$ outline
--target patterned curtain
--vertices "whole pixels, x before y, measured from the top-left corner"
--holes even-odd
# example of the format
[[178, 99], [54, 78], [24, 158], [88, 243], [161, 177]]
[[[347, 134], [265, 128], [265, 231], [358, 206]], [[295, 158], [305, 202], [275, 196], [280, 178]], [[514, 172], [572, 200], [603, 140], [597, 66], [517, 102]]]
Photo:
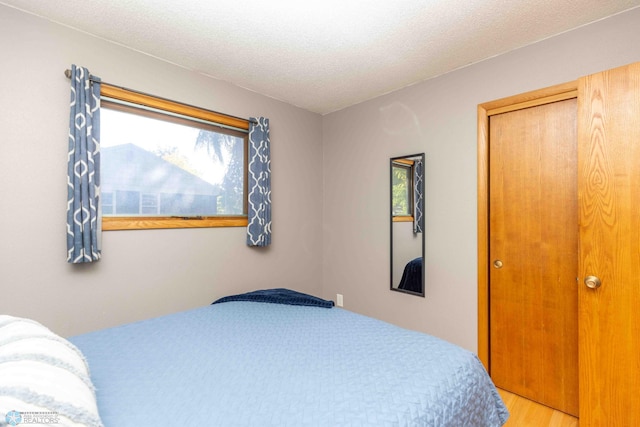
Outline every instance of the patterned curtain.
[[419, 233], [423, 232], [424, 224], [424, 219], [423, 215], [424, 209], [424, 165], [422, 160], [416, 160], [414, 164], [414, 233]]
[[100, 153], [99, 149], [100, 121], [100, 79], [90, 75], [89, 70], [72, 65], [71, 73], [70, 119], [69, 124], [67, 227], [67, 263], [80, 263], [98, 261], [101, 256], [100, 240], [101, 226], [99, 213], [100, 171]]
[[247, 245], [262, 247], [270, 245], [271, 241], [271, 180], [270, 155], [269, 119], [261, 117], [259, 118], [250, 118], [248, 160], [248, 212]]

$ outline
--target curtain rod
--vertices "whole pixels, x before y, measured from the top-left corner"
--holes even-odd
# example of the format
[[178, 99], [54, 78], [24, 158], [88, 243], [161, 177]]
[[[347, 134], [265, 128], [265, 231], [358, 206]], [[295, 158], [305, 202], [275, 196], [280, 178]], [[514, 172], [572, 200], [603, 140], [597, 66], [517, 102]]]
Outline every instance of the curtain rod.
[[[114, 87], [143, 95], [149, 96], [167, 101], [174, 102], [195, 108], [202, 108], [191, 105], [171, 100], [146, 93], [131, 89], [121, 86], [114, 85], [103, 81], [94, 79], [92, 75], [90, 75], [89, 80], [96, 82], [100, 82]], [[226, 116], [233, 118], [246, 121], [255, 124], [259, 123], [255, 120], [234, 116], [224, 113], [216, 112], [218, 111], [208, 110], [218, 114]], [[72, 72], [69, 68], [64, 71], [65, 76], [69, 79], [71, 79], [71, 74]]]

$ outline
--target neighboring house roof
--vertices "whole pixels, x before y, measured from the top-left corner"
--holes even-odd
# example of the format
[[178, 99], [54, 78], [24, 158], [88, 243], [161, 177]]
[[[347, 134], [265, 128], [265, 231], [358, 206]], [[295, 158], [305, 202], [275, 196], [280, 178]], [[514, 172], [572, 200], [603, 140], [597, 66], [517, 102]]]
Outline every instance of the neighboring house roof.
[[138, 191], [145, 193], [154, 193], [216, 195], [220, 194], [219, 186], [211, 184], [174, 164], [166, 161], [156, 155], [133, 144], [129, 143], [101, 149], [101, 188], [103, 192], [110, 192], [115, 190]]

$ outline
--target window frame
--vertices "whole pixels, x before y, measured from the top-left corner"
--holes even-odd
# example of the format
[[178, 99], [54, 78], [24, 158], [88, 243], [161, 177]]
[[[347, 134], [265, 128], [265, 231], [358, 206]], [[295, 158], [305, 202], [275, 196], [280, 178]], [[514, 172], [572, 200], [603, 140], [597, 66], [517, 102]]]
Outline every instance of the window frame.
[[[413, 178], [414, 172], [415, 163], [413, 160], [405, 159], [394, 159], [392, 162], [392, 168], [400, 168], [408, 170], [407, 178], [408, 196], [407, 202], [408, 208], [410, 212], [415, 212], [415, 203], [413, 195], [414, 177]], [[392, 210], [392, 222], [414, 222], [414, 214], [406, 215], [395, 215]]]
[[[235, 227], [246, 227], [248, 223], [247, 209], [248, 185], [248, 134], [244, 139], [244, 188], [244, 213], [240, 215], [182, 217], [178, 216], [134, 216], [130, 217], [122, 216], [116, 217], [102, 216], [102, 231], [124, 230], [163, 229], [186, 228]], [[249, 129], [249, 120], [231, 116], [178, 102], [107, 84], [102, 83], [100, 93], [102, 102], [120, 101], [164, 111], [170, 113], [205, 121], [247, 134]]]

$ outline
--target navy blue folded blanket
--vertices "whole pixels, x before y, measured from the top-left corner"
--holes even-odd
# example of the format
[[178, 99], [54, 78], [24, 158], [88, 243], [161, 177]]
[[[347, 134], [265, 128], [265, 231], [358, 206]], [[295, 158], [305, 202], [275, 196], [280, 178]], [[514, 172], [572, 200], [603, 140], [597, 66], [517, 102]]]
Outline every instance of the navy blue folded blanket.
[[313, 306], [315, 307], [330, 308], [334, 306], [334, 301], [326, 300], [299, 292], [283, 288], [273, 289], [259, 290], [241, 294], [223, 297], [213, 302], [212, 304], [234, 301], [249, 301], [271, 303], [292, 305]]

